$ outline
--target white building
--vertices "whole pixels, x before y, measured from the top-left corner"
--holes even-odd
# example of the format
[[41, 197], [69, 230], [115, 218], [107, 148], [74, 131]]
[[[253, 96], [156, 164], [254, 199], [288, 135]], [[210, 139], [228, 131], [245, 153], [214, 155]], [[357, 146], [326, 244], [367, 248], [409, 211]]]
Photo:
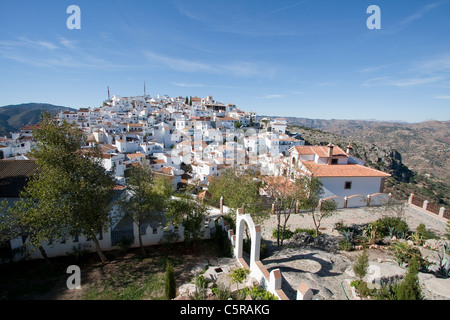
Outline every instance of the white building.
[[355, 195], [369, 195], [383, 192], [385, 180], [390, 174], [358, 164], [349, 162], [349, 155], [339, 147], [331, 144], [327, 146], [296, 146], [291, 148], [289, 157], [287, 158], [288, 162], [283, 170], [283, 175], [290, 177], [294, 177], [299, 174], [320, 178], [325, 192], [324, 197], [330, 197], [334, 196], [341, 197], [347, 197]]

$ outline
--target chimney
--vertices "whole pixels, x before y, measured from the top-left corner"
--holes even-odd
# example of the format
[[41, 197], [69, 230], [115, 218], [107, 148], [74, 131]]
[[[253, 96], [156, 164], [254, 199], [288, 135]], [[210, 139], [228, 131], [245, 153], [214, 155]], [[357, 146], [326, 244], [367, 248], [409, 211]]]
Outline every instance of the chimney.
[[334, 146], [331, 142], [328, 146], [328, 157], [327, 164], [330, 165], [331, 165], [332, 161], [333, 151]]
[[348, 155], [352, 155], [353, 151], [353, 147], [350, 145], [348, 145], [346, 151], [346, 152]]

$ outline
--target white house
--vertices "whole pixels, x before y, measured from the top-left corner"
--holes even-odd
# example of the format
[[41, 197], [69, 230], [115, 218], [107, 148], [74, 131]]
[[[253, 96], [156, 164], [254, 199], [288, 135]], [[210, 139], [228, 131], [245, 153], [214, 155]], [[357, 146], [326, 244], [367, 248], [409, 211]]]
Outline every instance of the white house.
[[348, 161], [350, 156], [339, 147], [331, 144], [327, 146], [295, 146], [291, 148], [287, 166], [282, 173], [292, 178], [299, 174], [320, 178], [323, 185], [325, 193], [323, 197], [329, 197], [333, 196], [342, 197], [348, 197], [354, 195], [369, 195], [383, 192], [385, 180], [390, 174], [358, 164]]

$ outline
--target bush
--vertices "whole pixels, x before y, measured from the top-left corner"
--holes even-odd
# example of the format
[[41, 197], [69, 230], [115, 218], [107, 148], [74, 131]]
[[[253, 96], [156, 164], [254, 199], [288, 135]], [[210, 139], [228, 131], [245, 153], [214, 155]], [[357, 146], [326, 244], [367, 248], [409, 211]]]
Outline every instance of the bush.
[[246, 296], [250, 296], [252, 300], [278, 300], [278, 297], [267, 291], [261, 287], [257, 286], [255, 286], [251, 288], [245, 288], [244, 291], [246, 294]]
[[132, 240], [124, 237], [119, 240], [116, 245], [118, 246], [120, 251], [124, 254], [129, 250], [132, 244]]
[[350, 283], [351, 288], [352, 287], [354, 287], [359, 294], [366, 297], [376, 295], [377, 293], [376, 289], [370, 289], [365, 281], [355, 280]]
[[383, 285], [381, 289], [376, 292], [375, 298], [378, 300], [422, 300], [422, 294], [419, 282], [418, 276], [418, 272], [419, 264], [417, 260], [413, 260], [409, 266], [407, 274], [404, 280], [400, 282], [396, 281]]
[[357, 277], [362, 281], [362, 279], [366, 276], [369, 265], [368, 255], [367, 254], [366, 250], [362, 250], [364, 251], [359, 255], [358, 256], [354, 264], [353, 269], [354, 272]]
[[421, 236], [422, 240], [435, 239], [439, 239], [439, 238], [433, 231], [429, 230], [427, 230], [425, 225], [422, 222], [416, 229], [416, 233]]
[[315, 229], [301, 228], [297, 228], [294, 232], [294, 234], [301, 233], [306, 233], [313, 237], [316, 237], [316, 231]]
[[220, 285], [215, 286], [212, 288], [211, 289], [217, 300], [227, 300], [232, 297], [231, 289], [223, 284], [218, 284]]
[[407, 222], [400, 218], [394, 217], [385, 217], [375, 221], [378, 228], [378, 234], [382, 237], [389, 236], [393, 236], [405, 238], [401, 235], [406, 235], [410, 230]]
[[351, 242], [344, 239], [342, 239], [339, 243], [339, 250], [347, 251], [351, 251], [353, 248], [353, 244]]
[[418, 271], [420, 266], [419, 261], [412, 260], [409, 266], [408, 265], [408, 270], [407, 274], [405, 278], [399, 286], [397, 292], [397, 300], [422, 300], [422, 295], [418, 277]]
[[[283, 239], [286, 240], [291, 238], [294, 234], [294, 232], [293, 232], [287, 228], [284, 231], [283, 235], [284, 235]], [[276, 229], [274, 229], [272, 234], [273, 238], [278, 238], [278, 230]], [[280, 230], [282, 230], [282, 227], [280, 227]]]
[[394, 256], [398, 264], [401, 265], [404, 263], [410, 264], [413, 260], [417, 261], [419, 269], [426, 270], [430, 263], [422, 257], [420, 250], [418, 248], [408, 244], [407, 242], [396, 242], [391, 245], [390, 249]]
[[165, 284], [165, 298], [166, 300], [170, 300], [176, 297], [176, 283], [174, 271], [173, 267], [169, 260], [167, 260], [166, 263]]

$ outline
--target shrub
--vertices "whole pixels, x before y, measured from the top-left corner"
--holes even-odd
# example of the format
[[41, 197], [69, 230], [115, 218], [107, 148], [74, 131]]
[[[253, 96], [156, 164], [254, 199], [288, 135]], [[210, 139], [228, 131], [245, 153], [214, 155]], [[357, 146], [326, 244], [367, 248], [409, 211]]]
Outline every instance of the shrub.
[[425, 225], [422, 222], [416, 229], [416, 233], [420, 235], [424, 241], [430, 239], [439, 239], [439, 238], [433, 231], [429, 230], [427, 230]]
[[[286, 240], [291, 238], [294, 234], [294, 232], [293, 232], [287, 228], [284, 231], [283, 235], [283, 239]], [[278, 238], [278, 230], [276, 229], [274, 229], [272, 234], [273, 238]], [[282, 228], [279, 229], [282, 230]]]
[[196, 286], [196, 288], [195, 292], [189, 295], [189, 298], [192, 300], [205, 300], [207, 296], [207, 284], [206, 280], [203, 275], [200, 275], [196, 277], [194, 282]]
[[393, 254], [398, 264], [401, 265], [404, 263], [410, 264], [414, 260], [418, 262], [419, 269], [427, 269], [430, 263], [422, 257], [420, 250], [418, 248], [408, 244], [407, 242], [396, 242], [391, 245], [390, 250]]
[[223, 284], [219, 284], [211, 289], [217, 300], [227, 300], [232, 297], [231, 289]]
[[409, 232], [409, 227], [406, 221], [405, 222], [402, 218], [392, 217], [384, 217], [382, 218], [377, 220], [376, 222], [378, 229], [378, 234], [382, 237], [388, 236], [389, 235], [393, 236], [394, 235], [398, 237], [400, 236], [401, 237]]
[[122, 237], [117, 243], [116, 245], [118, 246], [120, 251], [124, 254], [129, 250], [132, 244], [132, 240], [128, 238], [124, 237]]
[[353, 248], [353, 244], [351, 242], [344, 239], [342, 239], [339, 243], [339, 250], [347, 251], [351, 251]]
[[301, 228], [297, 228], [296, 230], [295, 228], [294, 234], [301, 233], [306, 233], [313, 237], [316, 237], [316, 231], [315, 229]]
[[163, 246], [170, 246], [174, 243], [178, 241], [180, 237], [178, 233], [172, 230], [168, 231], [165, 231], [163, 236], [160, 242]]
[[170, 300], [176, 297], [176, 283], [174, 271], [173, 267], [169, 260], [167, 260], [166, 263], [165, 284], [165, 298], [166, 300]]
[[362, 281], [362, 279], [366, 276], [369, 265], [369, 262], [367, 253], [365, 249], [364, 249], [362, 253], [358, 256], [354, 264], [353, 269], [354, 272], [357, 277]]
[[376, 295], [377, 292], [376, 289], [370, 289], [367, 284], [366, 282], [358, 280], [353, 280], [350, 284], [351, 287], [354, 287], [359, 294], [366, 297]]
[[408, 267], [408, 271], [405, 278], [398, 287], [397, 292], [397, 300], [422, 300], [422, 295], [418, 277], [419, 261], [413, 259]]
[[245, 288], [244, 291], [246, 294], [246, 296], [250, 296], [252, 300], [278, 300], [278, 297], [267, 291], [261, 287], [257, 286], [255, 286], [251, 288]]

